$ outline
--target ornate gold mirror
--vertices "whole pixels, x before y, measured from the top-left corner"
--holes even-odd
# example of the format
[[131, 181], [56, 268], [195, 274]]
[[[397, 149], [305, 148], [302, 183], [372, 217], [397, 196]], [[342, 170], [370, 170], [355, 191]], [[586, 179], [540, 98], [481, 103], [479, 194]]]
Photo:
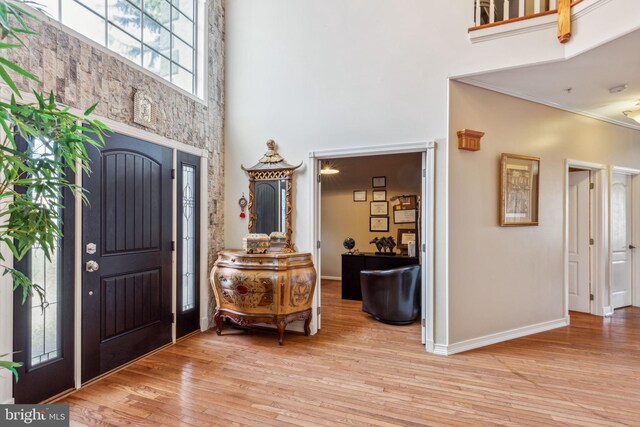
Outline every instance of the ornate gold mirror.
[[294, 170], [300, 167], [302, 163], [296, 166], [288, 164], [277, 152], [274, 140], [268, 140], [267, 145], [267, 151], [254, 166], [249, 168], [241, 167], [249, 176], [249, 200], [248, 204], [249, 216], [248, 228], [250, 233], [262, 233], [269, 234], [273, 232], [281, 232], [286, 234], [287, 247], [292, 248], [291, 238], [292, 232], [292, 178]]

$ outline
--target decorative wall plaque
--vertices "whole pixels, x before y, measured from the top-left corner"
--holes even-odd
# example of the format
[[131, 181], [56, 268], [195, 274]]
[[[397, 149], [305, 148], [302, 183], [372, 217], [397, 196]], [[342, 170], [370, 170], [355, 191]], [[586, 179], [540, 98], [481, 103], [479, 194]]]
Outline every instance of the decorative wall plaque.
[[133, 121], [138, 124], [151, 129], [156, 129], [156, 111], [157, 107], [152, 98], [147, 92], [136, 90], [134, 94], [134, 110]]

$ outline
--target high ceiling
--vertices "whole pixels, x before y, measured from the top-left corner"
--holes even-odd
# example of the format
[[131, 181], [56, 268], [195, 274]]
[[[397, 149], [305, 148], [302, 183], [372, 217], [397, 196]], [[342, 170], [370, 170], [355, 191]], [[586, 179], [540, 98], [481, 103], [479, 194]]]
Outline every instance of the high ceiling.
[[[640, 130], [640, 124], [626, 117], [622, 111], [640, 109], [640, 59], [640, 30], [638, 30], [573, 58], [563, 61], [528, 67], [495, 72], [459, 79], [461, 81], [575, 112], [598, 118]], [[611, 94], [610, 89], [626, 84], [627, 88], [621, 92]]]

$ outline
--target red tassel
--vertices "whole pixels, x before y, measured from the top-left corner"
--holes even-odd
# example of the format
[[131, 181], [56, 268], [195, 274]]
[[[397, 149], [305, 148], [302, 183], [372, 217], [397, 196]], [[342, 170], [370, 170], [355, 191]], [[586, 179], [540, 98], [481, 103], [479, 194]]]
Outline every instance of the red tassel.
[[240, 214], [240, 218], [243, 218], [243, 220], [246, 216], [245, 212], [241, 212]]

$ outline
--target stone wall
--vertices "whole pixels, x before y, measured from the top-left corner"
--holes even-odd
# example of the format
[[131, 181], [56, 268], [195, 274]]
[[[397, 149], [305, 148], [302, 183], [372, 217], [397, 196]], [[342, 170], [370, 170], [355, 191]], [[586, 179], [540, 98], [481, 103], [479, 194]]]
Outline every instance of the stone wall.
[[[208, 150], [209, 174], [208, 222], [209, 228], [208, 244], [209, 248], [208, 271], [211, 267], [218, 251], [222, 249], [224, 235], [223, 224], [224, 164], [223, 130], [224, 114], [224, 0], [207, 0], [208, 24], [208, 56], [205, 63], [208, 76], [208, 87], [205, 92], [207, 104], [199, 102], [142, 72], [114, 54], [109, 54], [65, 32], [57, 21], [31, 22], [30, 27], [37, 32], [38, 36], [24, 37], [27, 48], [12, 50], [7, 56], [39, 78], [39, 84], [25, 78], [16, 80], [21, 90], [55, 91], [59, 102], [73, 107], [84, 109], [97, 102], [97, 107], [94, 114], [149, 131], [170, 139]], [[133, 123], [133, 95], [136, 90], [143, 90], [152, 95], [158, 104], [156, 130], [151, 130]], [[214, 303], [212, 296], [209, 301], [210, 314]]]

